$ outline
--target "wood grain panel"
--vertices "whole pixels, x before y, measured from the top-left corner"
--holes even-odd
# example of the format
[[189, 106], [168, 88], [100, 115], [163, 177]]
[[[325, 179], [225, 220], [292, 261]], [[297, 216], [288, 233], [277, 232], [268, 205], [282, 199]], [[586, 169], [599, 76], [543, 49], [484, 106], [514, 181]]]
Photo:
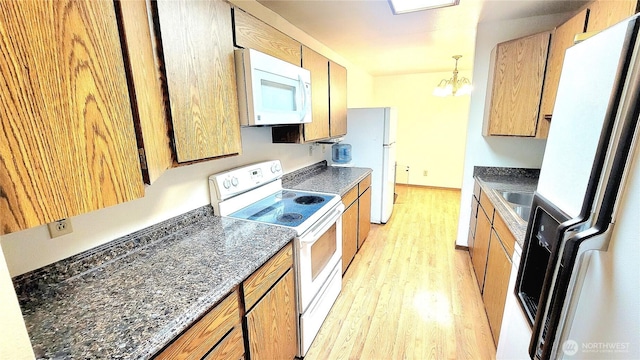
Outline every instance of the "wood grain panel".
[[159, 69], [159, 63], [156, 54], [157, 46], [151, 32], [153, 26], [146, 0], [115, 1], [121, 22], [126, 64], [129, 71], [129, 85], [131, 102], [134, 110], [134, 118], [138, 123], [137, 129], [138, 135], [138, 146], [142, 147], [146, 160], [146, 168], [142, 168], [146, 183], [150, 184], [154, 182], [168, 169], [172, 166], [173, 162], [170, 144], [168, 121], [164, 104], [162, 85], [160, 79], [162, 75]]
[[493, 232], [489, 249], [486, 269], [485, 286], [484, 284], [483, 298], [494, 342], [497, 345], [501, 327], [502, 319], [508, 288], [509, 279], [512, 267], [509, 256], [505, 251], [500, 242]]
[[247, 279], [243, 283], [245, 305], [245, 309], [250, 310], [267, 291], [293, 264], [292, 257], [292, 245], [288, 244], [260, 268]]
[[490, 112], [489, 135], [528, 136], [535, 136], [544, 76], [550, 33], [546, 32], [498, 44], [496, 54]]
[[515, 238], [498, 212], [497, 211], [493, 221], [493, 227], [500, 239], [508, 254], [510, 259], [513, 253], [515, 245]]
[[301, 44], [293, 39], [258, 19], [237, 8], [233, 8], [234, 25], [235, 45], [239, 47], [255, 49], [280, 59], [291, 63], [297, 66], [301, 66]]
[[157, 1], [158, 16], [166, 74], [176, 152], [178, 163], [240, 153], [241, 149], [240, 131], [235, 76], [230, 5], [222, 0], [201, 1], [175, 0]]
[[353, 203], [343, 212], [342, 219], [342, 273], [344, 274], [355, 255], [357, 251], [358, 220], [358, 203]]
[[479, 181], [474, 181], [474, 185], [473, 194], [476, 198], [477, 199], [479, 199], [480, 198], [481, 188], [479, 183], [477, 182]]
[[371, 225], [370, 218], [371, 220], [371, 189], [367, 188], [360, 196], [358, 202], [359, 207], [358, 226], [358, 249], [360, 249], [367, 238], [370, 231]]
[[359, 194], [358, 193], [358, 186], [356, 185], [351, 189], [343, 196], [342, 197], [342, 201], [345, 207], [346, 207], [350, 206], [353, 202], [357, 200]]
[[328, 138], [329, 136], [329, 80], [328, 59], [320, 54], [302, 45], [302, 67], [311, 72], [311, 87], [312, 109], [312, 123], [304, 123], [304, 136], [305, 142]]
[[584, 9], [567, 21], [557, 27], [552, 35], [544, 82], [544, 86], [542, 96], [538, 121], [537, 138], [545, 138], [548, 136], [549, 124], [555, 103], [565, 52], [570, 47], [573, 45], [575, 35], [585, 31], [587, 19], [587, 10]]
[[343, 279], [342, 291], [307, 354], [304, 360], [348, 359], [495, 359], [495, 348], [481, 296], [478, 289], [467, 252], [455, 249], [454, 242], [457, 235], [461, 191], [420, 187], [398, 187], [399, 194], [391, 221], [384, 225], [373, 225], [366, 245], [358, 252]]
[[595, 32], [603, 30], [611, 26], [636, 13], [637, 12], [638, 2], [635, 0], [619, 0], [615, 1], [609, 0], [597, 0], [588, 5], [589, 13], [589, 18], [586, 32]]
[[478, 214], [475, 237], [472, 255], [472, 262], [479, 288], [482, 294], [485, 278], [485, 272], [490, 240], [492, 230], [490, 221], [487, 217], [484, 211], [478, 211]]
[[144, 192], [117, 24], [113, 3], [105, 1], [70, 1], [58, 0], [22, 1], [2, 0], [0, 4], [0, 188], [0, 235], [28, 228], [124, 202], [143, 196]]
[[295, 302], [294, 277], [293, 270], [289, 270], [286, 274], [253, 309], [246, 316], [250, 359], [255, 360], [293, 359], [297, 352], [297, 314]]
[[344, 135], [347, 133], [347, 70], [342, 66], [330, 60], [329, 63], [329, 106], [330, 112], [329, 116], [330, 126], [330, 136], [333, 137]]
[[[475, 196], [472, 196], [471, 203], [471, 210], [469, 226], [469, 231], [470, 239], [473, 240], [476, 230], [477, 218], [479, 203], [476, 199]], [[471, 249], [473, 246], [473, 241], [470, 241], [468, 245], [471, 253]]]
[[202, 359], [206, 360], [216, 360], [239, 359], [244, 356], [244, 345], [243, 334], [241, 326], [237, 324], [229, 334], [227, 334], [215, 348]]
[[482, 209], [485, 213], [488, 218], [490, 223], [492, 223], [494, 218], [494, 208], [492, 202], [484, 192], [481, 192], [479, 202]]
[[235, 325], [239, 323], [240, 317], [238, 306], [238, 291], [234, 291], [229, 295], [187, 330], [156, 357], [154, 359], [200, 359], [212, 349]]
[[371, 175], [369, 175], [363, 179], [358, 185], [359, 191], [359, 195], [362, 195], [363, 192], [371, 186]]

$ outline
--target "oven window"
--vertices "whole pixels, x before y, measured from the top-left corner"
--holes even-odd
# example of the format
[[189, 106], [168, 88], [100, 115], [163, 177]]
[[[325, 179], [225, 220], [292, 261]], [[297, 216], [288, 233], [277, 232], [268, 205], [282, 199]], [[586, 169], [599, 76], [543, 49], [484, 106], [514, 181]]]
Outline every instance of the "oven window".
[[335, 224], [328, 230], [312, 245], [311, 250], [312, 280], [315, 280], [318, 274], [323, 270], [337, 250], [336, 226]]

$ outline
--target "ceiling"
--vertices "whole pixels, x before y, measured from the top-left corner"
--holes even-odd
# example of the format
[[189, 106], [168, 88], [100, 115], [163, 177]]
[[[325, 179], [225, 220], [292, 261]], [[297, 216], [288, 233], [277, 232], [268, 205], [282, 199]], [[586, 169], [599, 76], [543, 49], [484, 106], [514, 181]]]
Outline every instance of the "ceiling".
[[463, 55], [458, 66], [460, 70], [472, 69], [477, 23], [522, 18], [533, 16], [566, 12], [578, 9], [585, 1], [577, 0], [461, 0], [458, 6], [397, 15], [393, 15], [389, 3], [384, 0], [258, 0], [261, 4], [272, 10], [294, 25], [364, 70], [374, 76], [429, 72], [452, 71], [455, 62], [451, 57], [457, 54]]

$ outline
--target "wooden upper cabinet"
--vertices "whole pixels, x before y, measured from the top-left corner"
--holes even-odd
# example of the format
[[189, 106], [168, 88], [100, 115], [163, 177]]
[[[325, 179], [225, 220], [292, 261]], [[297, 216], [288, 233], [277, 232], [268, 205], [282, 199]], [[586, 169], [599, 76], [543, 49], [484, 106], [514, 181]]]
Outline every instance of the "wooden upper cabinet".
[[0, 235], [28, 228], [124, 202], [143, 196], [144, 192], [126, 76], [113, 1], [70, 1], [58, 0], [20, 1], [4, 0], [0, 2], [0, 40], [2, 44], [0, 57]]
[[483, 131], [484, 135], [496, 135], [532, 137], [536, 135], [536, 130], [546, 62], [550, 36], [550, 32], [545, 32], [497, 44], [495, 51], [494, 64], [492, 71], [493, 78], [488, 118]]
[[236, 91], [233, 38], [230, 5], [222, 0], [200, 1], [178, 0], [157, 1], [158, 24], [164, 63], [177, 161], [184, 162], [241, 153], [241, 145], [237, 95]]
[[153, 27], [149, 9], [145, 0], [128, 0], [126, 1], [115, 1], [116, 9], [121, 20], [123, 47], [125, 62], [129, 71], [129, 87], [132, 106], [137, 126], [143, 175], [146, 183], [151, 184], [171, 166], [173, 162], [169, 136], [168, 121], [165, 108], [159, 66], [156, 55], [157, 45], [151, 31]]
[[330, 131], [330, 136], [332, 137], [344, 135], [347, 133], [347, 70], [342, 66], [332, 61], [329, 61], [329, 107], [330, 111], [329, 115]]
[[565, 51], [574, 44], [574, 36], [584, 32], [586, 27], [588, 11], [584, 9], [573, 17], [556, 28], [552, 36], [544, 83], [538, 123], [538, 132], [536, 137], [541, 138], [546, 138], [548, 134], [550, 120], [551, 120], [559, 83], [560, 75], [564, 59]]
[[589, 13], [589, 17], [586, 32], [595, 32], [603, 30], [613, 25], [634, 14], [638, 11], [638, 0], [618, 0], [614, 1], [610, 0], [597, 0], [588, 5]]
[[302, 67], [310, 71], [311, 75], [312, 122], [304, 124], [304, 140], [308, 141], [324, 139], [329, 137], [329, 59], [305, 46], [302, 46]]
[[293, 39], [258, 19], [235, 7], [233, 10], [235, 46], [245, 48], [251, 48], [299, 66], [301, 65], [301, 44]]

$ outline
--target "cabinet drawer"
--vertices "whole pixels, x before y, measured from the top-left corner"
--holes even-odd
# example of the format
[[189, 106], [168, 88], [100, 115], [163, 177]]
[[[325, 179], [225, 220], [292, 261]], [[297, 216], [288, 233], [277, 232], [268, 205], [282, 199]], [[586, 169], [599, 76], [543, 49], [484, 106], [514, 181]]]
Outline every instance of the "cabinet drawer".
[[358, 186], [355, 186], [347, 192], [342, 198], [342, 201], [345, 207], [346, 208], [347, 208], [357, 200], [358, 196]]
[[292, 267], [292, 247], [290, 243], [278, 253], [272, 257], [269, 261], [255, 272], [243, 283], [245, 306], [247, 313], [268, 290], [286, 271]]
[[[481, 192], [479, 201], [481, 207], [484, 211], [488, 218], [490, 223], [494, 222], [493, 221], [494, 208], [490, 200], [485, 193], [486, 192]], [[480, 211], [480, 209], [477, 210]]]
[[493, 226], [504, 247], [508, 254], [510, 259], [512, 255], [514, 250], [515, 243], [515, 239], [511, 232], [505, 223], [500, 214], [497, 214], [494, 218], [493, 222]]
[[236, 290], [205, 315], [172, 343], [154, 359], [173, 359], [177, 358], [190, 359], [200, 359], [212, 349], [229, 330], [239, 323], [240, 318], [238, 307], [238, 294]]
[[204, 357], [204, 360], [215, 360], [236, 359], [241, 359], [244, 355], [244, 344], [241, 326], [238, 325], [228, 334], [221, 341], [211, 352]]
[[370, 187], [371, 183], [371, 175], [368, 175], [367, 177], [360, 182], [358, 186], [359, 190], [359, 195], [362, 195], [366, 189]]
[[479, 185], [478, 181], [475, 181], [474, 184], [473, 194], [477, 200], [478, 199], [480, 198], [481, 190], [480, 183]]

